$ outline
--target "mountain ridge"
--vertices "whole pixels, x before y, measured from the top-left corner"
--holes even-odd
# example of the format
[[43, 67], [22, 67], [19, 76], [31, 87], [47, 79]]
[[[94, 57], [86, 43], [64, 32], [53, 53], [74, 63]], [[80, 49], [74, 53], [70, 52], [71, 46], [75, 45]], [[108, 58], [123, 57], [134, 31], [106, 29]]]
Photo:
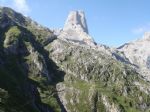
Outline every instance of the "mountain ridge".
[[[60, 38], [59, 35], [55, 35], [51, 30], [38, 25], [34, 23], [27, 18], [21, 15], [21, 18], [24, 18], [24, 22], [21, 21], [12, 16], [12, 13], [5, 13], [0, 10], [0, 100], [0, 111], [5, 112], [74, 112], [80, 112], [84, 111], [89, 112], [141, 112], [150, 111], [150, 83], [143, 78], [133, 66], [119, 50], [110, 48], [104, 45], [95, 45], [92, 40], [88, 43], [84, 42], [80, 43], [65, 37]], [[10, 9], [6, 8], [8, 12], [18, 13]]]
[[150, 81], [150, 77], [149, 62], [150, 64], [149, 59], [150, 54], [149, 49], [149, 32], [147, 32], [147, 34], [146, 32], [142, 38], [135, 41], [130, 42], [118, 48], [119, 51], [123, 52], [124, 55], [125, 53], [125, 57], [128, 58], [131, 63], [136, 65], [138, 66], [138, 70], [140, 73], [141, 74], [145, 77], [146, 77], [145, 79], [149, 81]]

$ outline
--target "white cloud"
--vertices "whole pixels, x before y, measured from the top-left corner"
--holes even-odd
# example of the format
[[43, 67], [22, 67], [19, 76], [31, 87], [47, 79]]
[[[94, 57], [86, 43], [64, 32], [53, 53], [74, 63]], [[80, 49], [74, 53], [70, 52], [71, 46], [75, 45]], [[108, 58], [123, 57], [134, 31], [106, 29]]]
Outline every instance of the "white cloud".
[[132, 32], [135, 34], [142, 34], [146, 32], [150, 32], [150, 23], [148, 23], [146, 24], [133, 29]]
[[19, 12], [20, 12], [26, 15], [30, 12], [30, 9], [28, 5], [26, 0], [13, 0], [13, 6], [15, 9], [16, 10]]
[[10, 7], [19, 12], [25, 15], [29, 15], [28, 14], [30, 11], [30, 9], [27, 3], [27, 0], [0, 0], [0, 6], [5, 6]]

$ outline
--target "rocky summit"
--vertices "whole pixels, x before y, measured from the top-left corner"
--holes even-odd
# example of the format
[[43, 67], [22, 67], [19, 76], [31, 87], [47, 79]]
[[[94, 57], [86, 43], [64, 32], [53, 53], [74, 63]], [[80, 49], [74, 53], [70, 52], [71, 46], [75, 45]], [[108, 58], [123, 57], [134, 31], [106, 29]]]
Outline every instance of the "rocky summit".
[[149, 32], [142, 39], [128, 43], [118, 48], [111, 48], [105, 45], [95, 43], [93, 39], [89, 34], [87, 25], [84, 13], [81, 11], [71, 11], [63, 28], [56, 31], [42, 26], [31, 19], [22, 15], [7, 7], [2, 7], [0, 10], [0, 112], [150, 112], [150, 90], [149, 73], [150, 69], [149, 58]]
[[88, 35], [88, 29], [86, 21], [85, 15], [83, 11], [71, 11], [67, 19], [64, 27], [63, 30], [66, 31], [71, 29], [76, 31], [83, 32], [87, 33]]
[[81, 44], [95, 45], [95, 43], [92, 37], [89, 35], [88, 30], [87, 24], [86, 21], [85, 15], [83, 11], [71, 11], [69, 14], [69, 15], [65, 23], [64, 27], [60, 33], [59, 36], [59, 38], [64, 38], [72, 41], [77, 42]]

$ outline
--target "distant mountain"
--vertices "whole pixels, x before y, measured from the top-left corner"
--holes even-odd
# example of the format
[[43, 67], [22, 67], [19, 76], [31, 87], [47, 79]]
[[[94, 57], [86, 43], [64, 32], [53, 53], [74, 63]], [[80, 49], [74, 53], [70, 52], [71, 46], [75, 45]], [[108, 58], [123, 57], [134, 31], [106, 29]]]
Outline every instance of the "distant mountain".
[[[145, 79], [139, 70], [141, 71], [140, 66], [129, 58], [128, 57], [125, 45], [117, 49], [106, 46], [101, 44], [97, 45], [88, 33], [88, 29], [84, 13], [81, 11], [74, 11], [70, 13], [63, 29], [53, 31], [40, 25], [29, 18], [22, 15], [7, 7], [0, 8], [0, 112], [150, 112], [150, 82]], [[128, 53], [132, 54], [131, 48]], [[146, 65], [149, 66], [148, 62]]]
[[150, 81], [150, 32], [146, 32], [143, 37], [143, 38], [137, 40], [126, 44], [118, 48], [118, 50], [122, 52], [129, 61], [133, 64], [134, 64], [138, 67], [137, 70], [140, 74], [142, 74], [143, 77], [145, 77], [145, 79]]

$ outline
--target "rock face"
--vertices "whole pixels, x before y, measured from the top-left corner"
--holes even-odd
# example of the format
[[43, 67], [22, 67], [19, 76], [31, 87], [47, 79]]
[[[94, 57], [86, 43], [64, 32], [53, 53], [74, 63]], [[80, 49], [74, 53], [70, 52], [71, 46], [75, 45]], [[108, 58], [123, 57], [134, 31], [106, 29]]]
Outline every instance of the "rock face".
[[[149, 109], [149, 105], [142, 107], [146, 101], [149, 104], [147, 101], [140, 100], [134, 96], [139, 96], [141, 91], [144, 95], [150, 92], [148, 88], [150, 87], [149, 83], [145, 81], [147, 86], [144, 88], [143, 82], [138, 73], [128, 65], [125, 64], [115, 59], [110, 55], [106, 52], [98, 50], [94, 48], [89, 47], [80, 45], [62, 40], [58, 39], [44, 47], [50, 52], [49, 57], [65, 72], [64, 81], [57, 84], [56, 86], [58, 91], [59, 91], [58, 95], [60, 98], [62, 103], [67, 111], [68, 112], [73, 112], [71, 111], [79, 112], [83, 111], [88, 112], [100, 111], [105, 112], [127, 112], [136, 110], [137, 111], [139, 110], [144, 112]], [[133, 101], [137, 101], [135, 105]], [[141, 106], [141, 109], [137, 108]], [[137, 80], [139, 84], [137, 85]], [[136, 91], [136, 87], [138, 87], [137, 89]], [[145, 99], [144, 97], [141, 99]]]
[[84, 32], [88, 34], [88, 29], [86, 21], [84, 12], [82, 11], [71, 11], [70, 14], [69, 14], [64, 27], [63, 30], [66, 31], [72, 29], [80, 32]]
[[60, 38], [64, 38], [72, 41], [77, 42], [81, 44], [95, 45], [93, 44], [95, 44], [93, 39], [90, 35], [89, 37], [87, 24], [86, 22], [85, 15], [83, 11], [71, 11], [67, 19], [63, 29], [60, 34], [59, 36]]
[[122, 52], [123, 52], [125, 56], [131, 63], [136, 65], [139, 68], [137, 68], [140, 73], [146, 78], [144, 79], [150, 80], [150, 32], [146, 32], [143, 37], [143, 38], [129, 43], [125, 44], [117, 49]]

